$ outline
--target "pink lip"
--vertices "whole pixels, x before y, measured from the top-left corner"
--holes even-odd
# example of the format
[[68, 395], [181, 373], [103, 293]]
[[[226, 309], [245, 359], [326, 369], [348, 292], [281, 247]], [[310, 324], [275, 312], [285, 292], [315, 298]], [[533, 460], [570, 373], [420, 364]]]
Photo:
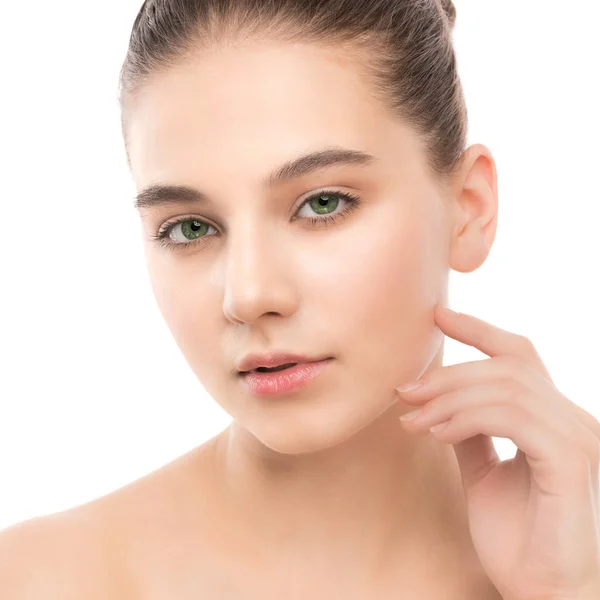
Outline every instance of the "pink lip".
[[244, 383], [249, 387], [250, 391], [258, 395], [276, 395], [297, 390], [303, 387], [323, 371], [332, 359], [326, 359], [318, 362], [301, 363], [282, 371], [269, 373], [254, 371], [240, 374]]
[[310, 356], [280, 351], [273, 351], [267, 354], [249, 354], [242, 360], [237, 369], [238, 372], [247, 372], [262, 366], [265, 367], [274, 367], [290, 363], [306, 363], [319, 361], [330, 357], [324, 356]]

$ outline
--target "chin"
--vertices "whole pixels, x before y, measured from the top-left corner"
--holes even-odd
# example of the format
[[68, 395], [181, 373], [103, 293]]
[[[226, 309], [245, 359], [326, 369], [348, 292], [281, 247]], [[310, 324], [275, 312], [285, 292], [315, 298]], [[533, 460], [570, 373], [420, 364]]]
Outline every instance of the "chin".
[[347, 441], [365, 428], [397, 401], [397, 396], [391, 397], [384, 407], [376, 407], [371, 400], [361, 398], [355, 393], [350, 395], [339, 394], [338, 398], [343, 399], [335, 403], [330, 403], [324, 398], [320, 398], [318, 406], [298, 403], [294, 406], [280, 404], [260, 414], [255, 411], [251, 418], [236, 418], [236, 428], [246, 429], [255, 439], [260, 444], [274, 452], [286, 455], [305, 455], [333, 448]]

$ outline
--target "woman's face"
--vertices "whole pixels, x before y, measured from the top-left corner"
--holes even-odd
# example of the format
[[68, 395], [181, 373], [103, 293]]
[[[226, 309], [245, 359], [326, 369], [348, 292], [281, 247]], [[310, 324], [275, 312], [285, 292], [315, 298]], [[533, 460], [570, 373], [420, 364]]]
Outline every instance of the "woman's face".
[[[425, 157], [413, 131], [393, 118], [375, 102], [351, 59], [321, 47], [263, 44], [206, 51], [199, 58], [154, 77], [137, 100], [129, 124], [129, 150], [132, 172], [138, 192], [154, 183], [194, 187], [206, 200], [185, 201], [167, 193], [164, 204], [140, 207], [150, 279], [160, 309], [180, 349], [205, 389], [241, 426], [268, 447], [282, 453], [302, 453], [336, 445], [362, 429], [398, 400], [393, 388], [422, 374], [439, 351], [444, 338], [433, 322], [433, 307], [445, 299], [448, 280], [449, 211], [447, 202], [426, 169]], [[249, 392], [235, 369], [246, 354], [275, 351], [334, 357], [324, 372], [302, 389], [284, 396], [264, 397]], [[269, 174], [302, 155], [331, 148], [355, 150], [375, 157], [370, 163], [340, 163], [269, 185]], [[169, 249], [149, 238], [165, 224], [179, 218], [189, 219], [171, 228]], [[324, 190], [356, 196], [356, 206], [337, 195], [322, 203], [305, 201]], [[310, 218], [325, 219], [329, 215], [336, 220], [311, 224]]]

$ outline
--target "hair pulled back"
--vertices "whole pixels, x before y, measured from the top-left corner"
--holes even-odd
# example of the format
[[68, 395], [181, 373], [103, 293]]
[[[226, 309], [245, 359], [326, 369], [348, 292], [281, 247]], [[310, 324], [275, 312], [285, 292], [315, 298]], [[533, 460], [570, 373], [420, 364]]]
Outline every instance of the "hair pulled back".
[[201, 54], [204, 48], [255, 40], [268, 40], [296, 43], [311, 43], [355, 53], [357, 66], [370, 83], [373, 97], [387, 109], [417, 130], [432, 174], [442, 176], [456, 170], [466, 144], [468, 123], [466, 107], [452, 40], [456, 11], [452, 0], [145, 0], [135, 20], [119, 80], [119, 96], [122, 129], [127, 152], [127, 120], [136, 98], [153, 75]]

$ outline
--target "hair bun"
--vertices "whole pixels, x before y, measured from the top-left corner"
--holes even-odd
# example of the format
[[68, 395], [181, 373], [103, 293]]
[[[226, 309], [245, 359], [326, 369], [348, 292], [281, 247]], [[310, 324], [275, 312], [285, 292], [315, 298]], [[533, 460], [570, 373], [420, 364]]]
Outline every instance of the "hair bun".
[[451, 27], [455, 27], [454, 26], [456, 19], [456, 9], [452, 0], [439, 0], [441, 6], [447, 17]]

